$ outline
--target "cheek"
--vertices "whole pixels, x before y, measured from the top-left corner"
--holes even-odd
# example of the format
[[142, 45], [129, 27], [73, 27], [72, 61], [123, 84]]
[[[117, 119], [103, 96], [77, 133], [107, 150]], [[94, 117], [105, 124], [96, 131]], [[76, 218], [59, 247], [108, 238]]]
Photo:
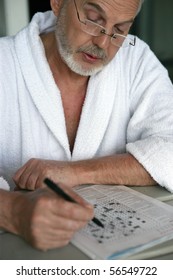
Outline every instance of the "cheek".
[[70, 31], [67, 36], [69, 37], [67, 37], [69, 41], [70, 45], [76, 49], [78, 49], [82, 47], [91, 46], [93, 45], [91, 36], [89, 35], [88, 35], [80, 30], [76, 30], [74, 31]]
[[85, 42], [86, 40], [87, 42], [87, 37], [88, 37], [86, 33], [84, 33], [81, 29], [79, 20], [77, 19], [77, 15], [72, 14], [71, 7], [69, 7], [67, 13], [69, 15], [65, 20], [65, 34], [70, 44], [76, 46], [74, 45], [79, 46]]
[[[80, 27], [76, 26], [75, 25], [72, 29], [72, 27], [71, 23], [67, 23], [66, 25], [66, 29], [65, 31], [68, 42], [72, 45], [70, 46], [74, 46], [81, 47], [81, 45], [86, 44], [88, 42], [88, 38], [87, 34], [86, 34], [82, 31], [81, 31]], [[90, 42], [91, 44], [91, 41]]]

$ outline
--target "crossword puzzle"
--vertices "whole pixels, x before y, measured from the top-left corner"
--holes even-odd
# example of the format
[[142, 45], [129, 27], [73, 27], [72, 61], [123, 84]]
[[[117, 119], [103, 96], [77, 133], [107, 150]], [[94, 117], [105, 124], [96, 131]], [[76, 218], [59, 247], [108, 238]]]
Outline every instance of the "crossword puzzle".
[[95, 204], [94, 206], [95, 212], [95, 216], [101, 221], [104, 226], [104, 228], [99, 227], [91, 221], [82, 231], [84, 235], [91, 236], [99, 242], [97, 243], [104, 243], [110, 241], [117, 240], [123, 238], [127, 238], [133, 235], [139, 234], [141, 230], [143, 231], [153, 227], [155, 222], [152, 220], [146, 219], [144, 215], [139, 215], [136, 211], [121, 203], [117, 201], [113, 200], [114, 201], [109, 201], [105, 204]]

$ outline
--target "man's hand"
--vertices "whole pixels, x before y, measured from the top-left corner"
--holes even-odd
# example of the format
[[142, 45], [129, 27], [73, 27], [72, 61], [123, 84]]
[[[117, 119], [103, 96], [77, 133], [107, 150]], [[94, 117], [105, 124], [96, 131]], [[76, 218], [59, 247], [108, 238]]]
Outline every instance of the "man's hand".
[[60, 186], [64, 186], [73, 187], [78, 184], [78, 179], [76, 174], [70, 163], [50, 160], [32, 159], [30, 159], [24, 166], [19, 169], [13, 177], [13, 179], [15, 183], [18, 188], [23, 189], [33, 190], [38, 188], [45, 187], [44, 183], [43, 182], [46, 177], [50, 178], [51, 179], [56, 183], [60, 184]]
[[12, 200], [12, 213], [8, 222], [12, 223], [9, 230], [16, 234], [20, 235], [34, 247], [41, 250], [47, 250], [53, 248], [61, 247], [67, 245], [76, 231], [82, 228], [93, 216], [93, 207], [87, 203], [70, 188], [63, 189], [78, 203], [67, 202], [50, 190], [46, 188], [42, 188], [31, 192], [25, 193], [15, 192], [11, 195], [16, 198]]

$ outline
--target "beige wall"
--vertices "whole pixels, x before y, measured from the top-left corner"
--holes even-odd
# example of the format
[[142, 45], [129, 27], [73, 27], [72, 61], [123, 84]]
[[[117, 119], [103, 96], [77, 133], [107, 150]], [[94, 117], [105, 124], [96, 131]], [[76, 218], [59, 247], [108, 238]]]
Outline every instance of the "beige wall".
[[1, 9], [0, 16], [0, 26], [2, 27], [0, 31], [0, 36], [7, 35], [13, 35], [17, 32], [22, 28], [28, 24], [29, 19], [28, 4], [28, 0], [0, 0], [0, 11]]

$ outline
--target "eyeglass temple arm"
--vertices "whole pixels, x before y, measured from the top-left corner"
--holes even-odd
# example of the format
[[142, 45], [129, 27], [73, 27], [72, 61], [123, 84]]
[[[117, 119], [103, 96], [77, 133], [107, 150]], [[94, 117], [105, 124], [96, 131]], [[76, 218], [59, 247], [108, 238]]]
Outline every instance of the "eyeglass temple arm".
[[135, 36], [132, 44], [132, 42], [128, 43], [133, 46], [137, 45], [136, 44], [136, 38]]
[[80, 18], [79, 13], [77, 8], [76, 1], [74, 0], [74, 2], [76, 10], [77, 16], [79, 21], [81, 21]]

